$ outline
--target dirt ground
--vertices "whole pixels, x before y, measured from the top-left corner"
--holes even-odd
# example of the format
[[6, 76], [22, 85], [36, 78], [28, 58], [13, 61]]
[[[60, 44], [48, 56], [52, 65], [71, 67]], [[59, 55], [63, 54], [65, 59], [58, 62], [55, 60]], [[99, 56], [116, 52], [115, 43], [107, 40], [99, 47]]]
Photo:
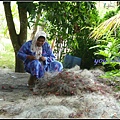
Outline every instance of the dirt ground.
[[[25, 100], [30, 96], [34, 95], [32, 93], [32, 91], [30, 91], [27, 85], [27, 82], [29, 78], [29, 74], [25, 73], [17, 73], [10, 71], [12, 70], [6, 69], [0, 69], [1, 73], [0, 71], [0, 107], [5, 105], [8, 104], [16, 102], [20, 100], [20, 99]], [[2, 114], [1, 115], [1, 110], [0, 112], [0, 118], [4, 118], [8, 117], [6, 116]]]
[[32, 93], [28, 88], [27, 83], [30, 75], [27, 73], [16, 73], [8, 69], [0, 69], [0, 102], [1, 100], [0, 104], [3, 101], [13, 102], [19, 99], [19, 98], [24, 99], [30, 95], [32, 95]]

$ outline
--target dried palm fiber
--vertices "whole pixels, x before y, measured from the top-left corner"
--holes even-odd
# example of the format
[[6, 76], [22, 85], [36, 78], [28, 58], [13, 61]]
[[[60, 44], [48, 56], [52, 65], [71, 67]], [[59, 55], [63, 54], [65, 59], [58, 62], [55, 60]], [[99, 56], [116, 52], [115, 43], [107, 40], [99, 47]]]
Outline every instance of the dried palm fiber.
[[75, 112], [70, 108], [60, 104], [60, 103], [62, 99], [59, 97], [53, 96], [55, 95], [51, 95], [47, 97], [35, 96], [34, 97], [32, 96], [25, 101], [20, 101], [19, 106], [24, 106], [21, 113], [18, 114], [20, 115], [15, 115], [15, 118], [67, 118], [70, 116], [68, 115]]
[[24, 111], [23, 113], [18, 116], [15, 117], [17, 118], [21, 118], [19, 117], [26, 118], [68, 118], [69, 117], [69, 113], [70, 115], [73, 111], [70, 109], [64, 106], [60, 105], [56, 106], [52, 105], [47, 105], [42, 108], [40, 107], [35, 107], [31, 109], [28, 111]]
[[33, 91], [36, 92], [41, 95], [53, 94], [58, 95], [73, 95], [80, 94], [84, 91], [95, 92], [100, 92], [104, 94], [107, 92], [109, 93], [112, 92], [110, 88], [110, 87], [105, 84], [101, 83], [102, 82], [95, 80], [97, 79], [94, 75], [93, 73], [92, 73], [88, 70], [87, 69], [81, 70], [79, 66], [76, 65], [76, 66], [70, 69], [64, 69], [62, 72], [58, 73], [46, 73], [44, 78], [41, 79], [37, 82]]
[[[9, 116], [12, 112], [12, 115], [14, 115], [14, 118], [120, 118], [120, 105], [118, 101], [112, 96], [110, 94], [106, 95], [95, 93], [87, 93], [87, 92], [81, 95], [69, 96], [60, 96], [50, 95], [45, 97], [41, 96], [32, 96], [28, 98], [28, 99], [24, 101], [24, 100], [19, 101], [19, 103], [13, 104], [4, 106], [4, 108], [2, 107], [3, 110], [7, 112], [5, 113]], [[17, 112], [14, 111], [19, 111], [19, 115]]]
[[[93, 71], [91, 75], [91, 70], [89, 70], [89, 72], [86, 70], [80, 70], [80, 69], [75, 71], [76, 75], [80, 73], [81, 73], [82, 82], [85, 78], [85, 80], [91, 77], [93, 86], [94, 87], [90, 86], [90, 89], [96, 88], [95, 89], [92, 93], [88, 88], [84, 89], [85, 85], [84, 84], [82, 88], [80, 84], [81, 89], [77, 89], [76, 95], [68, 96], [57, 96], [53, 94], [52, 94], [45, 96], [37, 95], [39, 96], [28, 96], [26, 100], [20, 99], [21, 100], [14, 102], [16, 103], [10, 102], [3, 105], [1, 103], [0, 108], [0, 118], [4, 115], [9, 118], [61, 118], [62, 114], [64, 119], [65, 117], [72, 118], [120, 118], [120, 112], [119, 93], [118, 91], [116, 95], [118, 96], [117, 100], [114, 98], [117, 96], [114, 96], [113, 91], [109, 92], [107, 91], [111, 90], [109, 86], [106, 86], [103, 81], [102, 83], [101, 77], [98, 81], [97, 77], [99, 77], [99, 74], [102, 74], [102, 71], [97, 70], [97, 71], [92, 70]], [[46, 82], [50, 80], [51, 78], [51, 74], [53, 78], [59, 73], [50, 74], [52, 73], [46, 73], [46, 78], [44, 78]], [[101, 88], [104, 93], [99, 89], [97, 88]], [[92, 74], [93, 74], [94, 74], [94, 78], [92, 78]], [[71, 70], [72, 69], [68, 70], [65, 70], [70, 72]], [[13, 74], [19, 79], [16, 75], [16, 73]], [[82, 72], [86, 72], [87, 74], [82, 73]], [[93, 85], [96, 83], [98, 85]], [[25, 79], [23, 79], [24, 83]], [[106, 88], [104, 87], [108, 87], [108, 89]], [[80, 93], [81, 91], [81, 94], [77, 94]], [[19, 76], [21, 76], [20, 73]], [[23, 75], [22, 77], [25, 75], [21, 74]], [[27, 78], [29, 77], [24, 77]]]

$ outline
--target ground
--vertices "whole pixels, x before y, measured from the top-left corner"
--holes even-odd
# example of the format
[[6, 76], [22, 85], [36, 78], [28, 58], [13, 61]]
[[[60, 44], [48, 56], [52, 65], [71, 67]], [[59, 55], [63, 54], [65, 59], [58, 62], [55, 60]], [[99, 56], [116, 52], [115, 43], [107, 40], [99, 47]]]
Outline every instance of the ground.
[[[34, 95], [32, 93], [32, 91], [30, 91], [27, 85], [27, 82], [29, 78], [29, 74], [25, 73], [15, 73], [8, 69], [1, 69], [0, 72], [1, 70], [0, 75], [0, 106], [3, 106], [7, 104], [16, 102], [21, 99], [24, 100], [26, 100], [28, 96]], [[1, 119], [1, 115], [0, 113], [0, 117]]]
[[[34, 95], [32, 91], [30, 91], [27, 85], [28, 80], [30, 75], [27, 73], [19, 73], [12, 71], [8, 69], [3, 69], [2, 67], [0, 74], [0, 118], [120, 118], [120, 102], [118, 98], [120, 95], [119, 93], [117, 98], [113, 95], [115, 95], [112, 91], [111, 87], [103, 84], [106, 81], [103, 79], [99, 79], [95, 76], [98, 76], [102, 71], [98, 69], [90, 71], [85, 69], [86, 70], [80, 70], [75, 68], [67, 71], [73, 71], [74, 73], [68, 80], [72, 79], [70, 78], [77, 74], [81, 76], [81, 78], [77, 78], [74, 82], [74, 84], [77, 79], [81, 81], [77, 83], [79, 90], [77, 95], [69, 96], [58, 96], [51, 94], [43, 96], [44, 95]], [[64, 74], [60, 74], [62, 75], [66, 75], [66, 73]], [[65, 81], [67, 81], [67, 80], [66, 78]], [[95, 83], [98, 82], [97, 84]]]

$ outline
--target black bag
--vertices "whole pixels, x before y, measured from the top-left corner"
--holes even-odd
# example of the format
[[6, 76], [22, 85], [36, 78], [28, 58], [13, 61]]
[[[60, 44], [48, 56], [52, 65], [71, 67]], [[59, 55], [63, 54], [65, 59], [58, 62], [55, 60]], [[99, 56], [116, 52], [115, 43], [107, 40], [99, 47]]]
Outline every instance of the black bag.
[[64, 68], [71, 68], [75, 66], [76, 65], [80, 66], [81, 62], [81, 58], [67, 54], [66, 54], [64, 58], [63, 65]]

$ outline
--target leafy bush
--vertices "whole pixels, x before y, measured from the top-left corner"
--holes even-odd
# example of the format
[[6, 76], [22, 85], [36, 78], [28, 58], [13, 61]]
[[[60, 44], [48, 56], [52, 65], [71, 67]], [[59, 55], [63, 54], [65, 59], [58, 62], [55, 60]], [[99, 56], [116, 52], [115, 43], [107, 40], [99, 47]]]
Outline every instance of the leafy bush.
[[[120, 76], [120, 71], [117, 70], [120, 68], [120, 51], [119, 53], [120, 49], [120, 39], [116, 39], [113, 37], [108, 37], [104, 40], [99, 40], [100, 42], [101, 43], [97, 45], [90, 48], [90, 49], [97, 48], [99, 49], [93, 54], [98, 55], [100, 55], [104, 57], [105, 59], [106, 57], [106, 61], [102, 63], [103, 67], [104, 65], [106, 69], [106, 71], [105, 77], [111, 77], [111, 78], [116, 76]], [[114, 72], [114, 75], [111, 76], [111, 74], [113, 74]], [[110, 72], [111, 71], [113, 72]]]
[[[66, 53], [65, 52], [66, 46], [64, 46], [64, 41], [67, 45], [67, 49], [68, 49], [67, 53], [82, 58], [81, 68], [88, 68], [88, 69], [93, 66], [93, 61], [94, 57], [93, 52], [95, 50], [89, 50], [89, 47], [94, 46], [96, 42], [91, 39], [89, 39], [89, 34], [92, 28], [98, 24], [99, 18], [98, 12], [95, 5], [97, 4], [94, 2], [59, 2], [57, 3], [49, 3], [46, 16], [45, 16], [49, 23], [46, 28], [50, 35], [50, 39], [55, 39], [56, 41], [56, 46], [63, 43], [61, 55], [59, 60], [61, 61]], [[54, 48], [54, 52], [57, 53], [59, 52], [59, 48], [57, 46], [55, 50]]]

